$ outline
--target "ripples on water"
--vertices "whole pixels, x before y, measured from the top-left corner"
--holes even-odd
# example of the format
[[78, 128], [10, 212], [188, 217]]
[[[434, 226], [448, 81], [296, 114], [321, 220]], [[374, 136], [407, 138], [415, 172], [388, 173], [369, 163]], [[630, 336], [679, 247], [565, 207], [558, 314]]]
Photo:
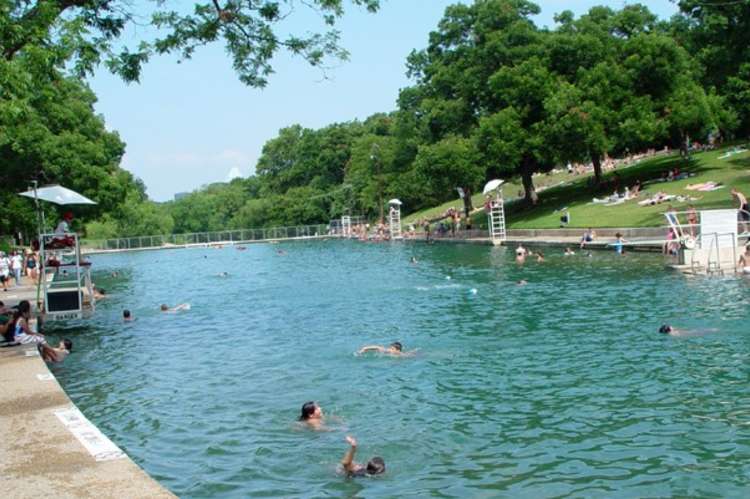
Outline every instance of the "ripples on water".
[[[277, 246], [249, 246], [247, 251], [198, 249], [93, 257], [98, 282], [110, 295], [90, 321], [56, 330], [74, 339], [75, 353], [54, 371], [81, 410], [145, 469], [178, 495], [187, 497], [320, 496], [552, 497], [557, 496], [746, 496], [750, 479], [750, 395], [748, 391], [748, 280], [738, 279], [689, 279], [665, 270], [662, 258], [651, 255], [550, 256], [544, 265], [531, 262], [520, 269], [505, 249], [473, 246], [323, 242], [282, 245], [287, 255], [276, 255]], [[347, 480], [335, 473], [349, 432], [360, 440], [359, 461], [379, 454], [386, 459], [387, 474], [374, 479]], [[302, 431], [293, 423], [303, 402], [316, 399], [337, 421], [329, 432]], [[421, 350], [415, 359], [356, 357], [352, 353], [363, 344], [396, 341]], [[664, 321], [690, 329], [718, 328], [719, 332], [696, 338], [668, 338], [655, 332]], [[189, 313], [160, 314], [158, 304], [192, 303]], [[123, 307], [131, 309], [137, 320], [126, 324], [120, 319]], [[407, 263], [413, 254], [420, 264]]]

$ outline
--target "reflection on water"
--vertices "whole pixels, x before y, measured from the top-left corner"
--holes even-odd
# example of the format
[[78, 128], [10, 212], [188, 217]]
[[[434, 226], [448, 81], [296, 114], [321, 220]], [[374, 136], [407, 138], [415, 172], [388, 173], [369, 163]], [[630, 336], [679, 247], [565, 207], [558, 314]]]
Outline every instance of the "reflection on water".
[[[249, 246], [247, 251], [199, 249], [93, 257], [98, 283], [112, 296], [100, 305], [94, 320], [56, 330], [74, 339], [75, 353], [54, 371], [80, 409], [144, 468], [174, 492], [185, 497], [332, 496], [548, 497], [571, 494], [581, 496], [741, 496], [750, 483], [750, 393], [748, 389], [748, 280], [738, 279], [688, 279], [664, 269], [662, 258], [648, 255], [547, 256], [547, 263], [517, 266], [505, 248], [456, 245], [369, 244], [326, 242], [282, 245], [287, 254], [277, 255], [278, 246]], [[379, 454], [385, 458], [388, 473], [375, 479], [346, 480], [335, 473], [346, 446], [346, 432], [358, 436], [360, 461]], [[306, 400], [316, 400], [340, 421], [328, 432], [300, 431], [294, 421]], [[410, 359], [352, 355], [361, 345], [397, 341], [420, 352]], [[698, 338], [669, 338], [655, 332], [663, 322], [689, 329], [718, 328], [718, 332]], [[159, 304], [192, 303], [188, 313], [161, 314]], [[120, 313], [130, 308], [137, 320], [123, 324]]]

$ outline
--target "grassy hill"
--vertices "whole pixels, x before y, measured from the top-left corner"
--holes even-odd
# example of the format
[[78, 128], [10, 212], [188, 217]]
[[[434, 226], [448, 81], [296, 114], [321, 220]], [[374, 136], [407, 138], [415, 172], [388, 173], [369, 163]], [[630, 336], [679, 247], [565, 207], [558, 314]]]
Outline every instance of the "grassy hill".
[[[515, 199], [520, 188], [520, 179], [514, 179], [505, 184], [503, 192], [506, 198], [506, 217], [509, 228], [556, 228], [560, 226], [561, 209], [567, 208], [571, 216], [570, 227], [644, 227], [665, 225], [663, 214], [668, 204], [683, 212], [690, 203], [699, 209], [737, 207], [730, 194], [731, 187], [736, 187], [750, 197], [750, 151], [725, 156], [734, 149], [735, 145], [712, 151], [693, 154], [689, 162], [674, 154], [657, 157], [609, 172], [605, 176], [605, 181], [611, 179], [616, 171], [620, 177], [622, 186], [631, 186], [639, 179], [643, 185], [639, 198], [612, 206], [592, 203], [593, 197], [603, 198], [613, 193], [613, 187], [595, 188], [589, 185], [591, 174], [577, 176], [565, 173], [537, 176], [534, 181], [537, 188], [550, 186], [539, 193], [540, 203], [532, 209]], [[405, 224], [424, 218], [434, 218], [451, 206], [462, 209], [462, 201], [458, 199], [439, 206], [413, 213], [404, 218]], [[640, 206], [637, 201], [649, 198], [660, 191], [669, 194], [695, 198], [649, 206]], [[659, 182], [663, 172], [676, 167], [690, 174], [690, 178], [669, 182]], [[690, 184], [704, 183], [709, 181], [720, 183], [725, 187], [714, 191], [702, 192], [685, 189]], [[475, 227], [486, 227], [487, 222], [485, 212], [478, 212], [472, 217]], [[472, 197], [475, 207], [482, 207], [484, 200], [480, 193]]]

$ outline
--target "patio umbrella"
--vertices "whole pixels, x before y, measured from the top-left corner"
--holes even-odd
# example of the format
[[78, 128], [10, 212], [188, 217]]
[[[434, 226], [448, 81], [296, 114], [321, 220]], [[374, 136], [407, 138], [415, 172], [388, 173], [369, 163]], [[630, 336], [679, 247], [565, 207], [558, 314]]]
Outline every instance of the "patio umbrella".
[[503, 180], [495, 179], [488, 181], [487, 183], [484, 187], [483, 192], [485, 195], [494, 191], [498, 189], [504, 182]]
[[32, 199], [45, 201], [60, 205], [93, 205], [97, 203], [74, 191], [58, 185], [44, 186], [46, 187], [35, 188], [25, 192], [18, 194]]

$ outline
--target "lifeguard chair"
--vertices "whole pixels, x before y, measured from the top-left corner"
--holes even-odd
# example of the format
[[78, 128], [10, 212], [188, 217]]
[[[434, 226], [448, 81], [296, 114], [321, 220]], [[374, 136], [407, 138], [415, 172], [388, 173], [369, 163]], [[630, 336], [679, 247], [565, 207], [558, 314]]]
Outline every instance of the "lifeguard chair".
[[502, 188], [503, 180], [496, 179], [488, 181], [483, 190], [483, 194], [487, 197], [487, 210], [488, 224], [490, 239], [493, 245], [501, 245], [506, 239], [506, 231], [504, 207], [504, 201], [502, 193]]
[[389, 227], [391, 239], [402, 239], [401, 214], [401, 208], [402, 202], [398, 199], [394, 198], [389, 201]]

